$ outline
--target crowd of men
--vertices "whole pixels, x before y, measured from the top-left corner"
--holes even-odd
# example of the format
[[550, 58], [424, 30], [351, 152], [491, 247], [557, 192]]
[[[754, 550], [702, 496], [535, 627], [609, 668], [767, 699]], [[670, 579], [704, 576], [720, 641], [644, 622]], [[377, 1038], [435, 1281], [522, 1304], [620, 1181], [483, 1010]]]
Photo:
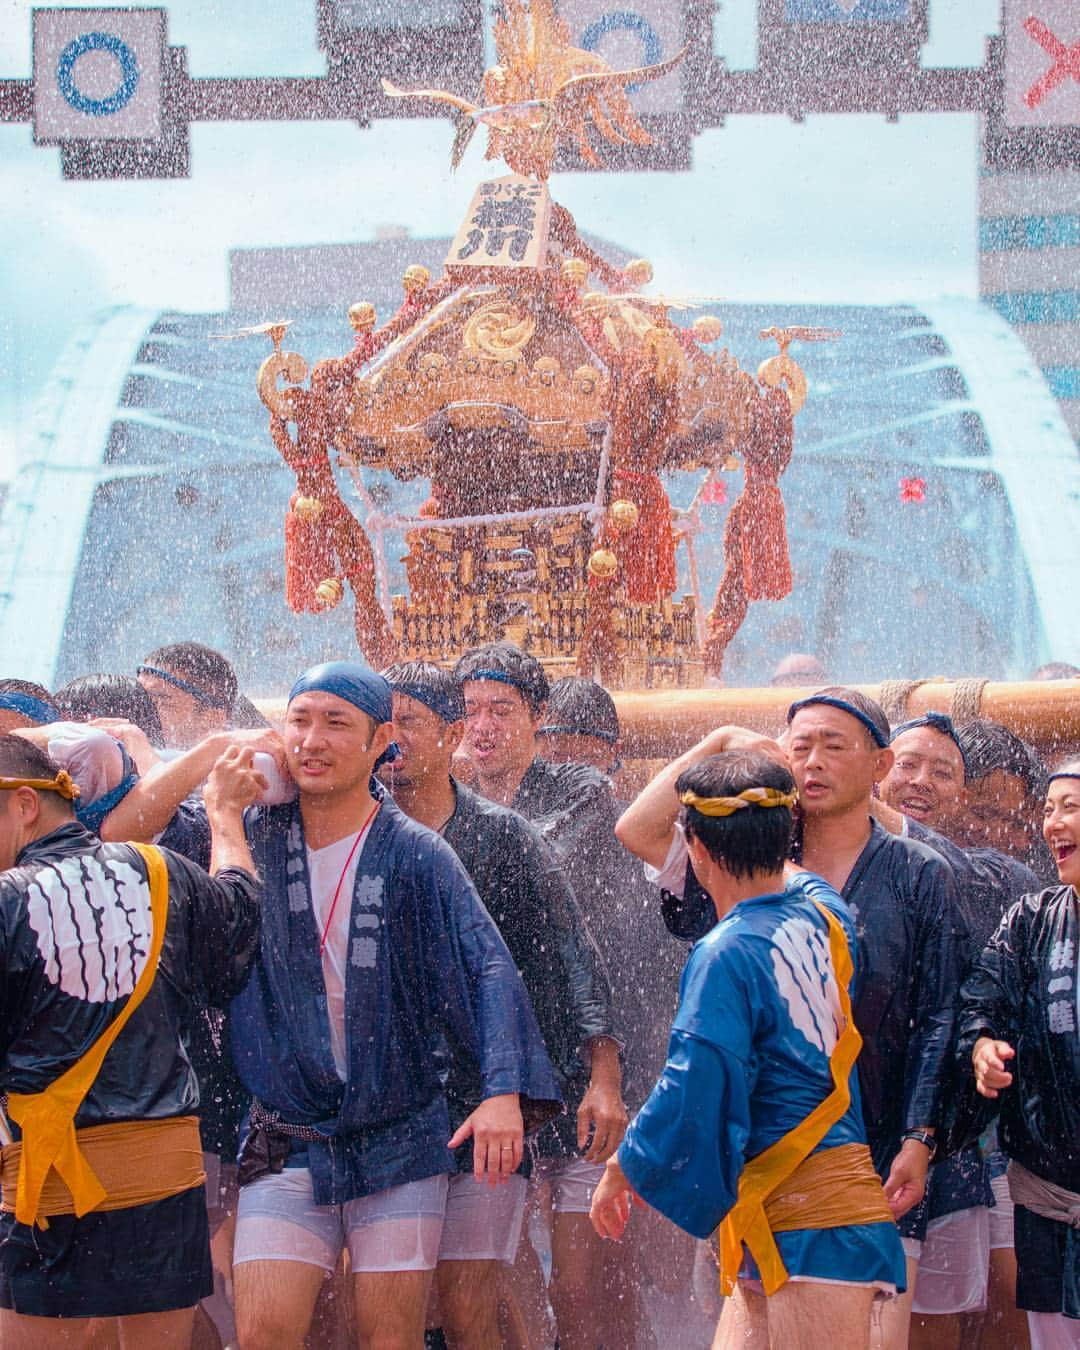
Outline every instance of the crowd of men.
[[620, 722], [608, 692], [585, 678], [550, 682], [538, 660], [506, 641], [466, 651], [451, 668], [413, 661], [376, 673], [355, 660], [324, 663], [299, 674], [278, 727], [242, 695], [228, 660], [196, 642], [151, 651], [131, 675], [88, 675], [54, 691], [15, 678], [0, 680], [0, 1350], [10, 1347], [512, 1347], [811, 1347], [1028, 1347], [1080, 1346], [1080, 1059], [1076, 880], [1080, 880], [1080, 765], [1049, 768], [1006, 727], [931, 713], [894, 727], [873, 699], [811, 679], [773, 738], [721, 726], [652, 777], [631, 802], [619, 800]]

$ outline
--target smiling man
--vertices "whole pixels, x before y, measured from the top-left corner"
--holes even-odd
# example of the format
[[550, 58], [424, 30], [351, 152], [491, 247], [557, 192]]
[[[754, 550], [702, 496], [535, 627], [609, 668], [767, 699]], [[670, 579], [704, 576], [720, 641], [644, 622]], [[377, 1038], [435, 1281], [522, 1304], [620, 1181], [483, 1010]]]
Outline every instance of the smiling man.
[[[448, 1175], [456, 1170], [452, 1149], [472, 1139], [475, 1176], [497, 1186], [520, 1166], [523, 1144], [522, 1100], [530, 1098], [534, 1117], [544, 1121], [558, 1110], [559, 1089], [514, 962], [451, 848], [433, 831], [407, 818], [371, 777], [393, 755], [390, 688], [382, 677], [357, 663], [340, 661], [314, 667], [298, 679], [290, 694], [284, 736], [289, 765], [299, 790], [298, 801], [259, 811], [247, 825], [253, 853], [266, 888], [263, 937], [251, 980], [232, 1006], [232, 1045], [238, 1072], [254, 1099], [240, 1159], [241, 1194], [234, 1256], [238, 1329], [245, 1348], [300, 1346], [321, 1285], [348, 1243], [360, 1343], [402, 1350], [419, 1345], [444, 1219]], [[475, 1068], [479, 1104], [452, 1136], [443, 1079], [446, 1041], [454, 1041]]]

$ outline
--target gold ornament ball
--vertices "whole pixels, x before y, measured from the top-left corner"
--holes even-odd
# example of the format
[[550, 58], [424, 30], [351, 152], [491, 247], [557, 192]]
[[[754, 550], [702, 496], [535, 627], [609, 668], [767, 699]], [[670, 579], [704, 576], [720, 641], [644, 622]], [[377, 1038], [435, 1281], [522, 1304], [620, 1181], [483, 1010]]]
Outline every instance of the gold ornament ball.
[[350, 325], [354, 331], [359, 332], [367, 331], [374, 328], [377, 316], [374, 305], [369, 302], [357, 302], [349, 307], [348, 314]]
[[315, 523], [320, 517], [324, 508], [321, 500], [315, 497], [298, 496], [292, 510], [299, 520], [305, 523]]
[[342, 581], [336, 577], [329, 577], [320, 582], [316, 588], [316, 596], [325, 608], [333, 608], [340, 602], [344, 594], [344, 587]]
[[563, 260], [560, 270], [562, 278], [565, 282], [578, 287], [584, 286], [588, 278], [589, 270], [587, 263], [582, 259], [573, 257]]
[[628, 532], [636, 527], [639, 517], [639, 509], [633, 501], [626, 499], [617, 499], [611, 503], [609, 510], [610, 520], [617, 532], [622, 533]]
[[402, 282], [404, 290], [409, 294], [416, 293], [424, 290], [430, 282], [431, 273], [424, 265], [415, 264], [407, 267], [404, 273]]
[[618, 569], [618, 561], [616, 555], [608, 549], [600, 548], [592, 553], [588, 561], [588, 569], [591, 575], [600, 580], [608, 580], [614, 577]]
[[624, 270], [624, 274], [629, 282], [633, 285], [638, 286], [646, 285], [653, 280], [654, 273], [652, 265], [647, 259], [635, 259], [628, 262]]
[[722, 336], [723, 330], [721, 321], [714, 316], [706, 315], [695, 319], [692, 325], [692, 330], [695, 341], [702, 344], [710, 344], [718, 340]]

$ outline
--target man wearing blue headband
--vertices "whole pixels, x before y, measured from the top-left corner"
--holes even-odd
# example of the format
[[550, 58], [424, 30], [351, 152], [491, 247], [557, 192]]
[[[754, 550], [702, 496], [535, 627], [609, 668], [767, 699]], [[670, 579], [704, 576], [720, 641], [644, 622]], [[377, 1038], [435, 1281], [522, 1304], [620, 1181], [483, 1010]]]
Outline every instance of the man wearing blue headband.
[[0, 734], [8, 734], [18, 730], [60, 721], [62, 716], [52, 703], [51, 696], [45, 688], [33, 682], [16, 679], [0, 679]]
[[[393, 691], [395, 733], [402, 754], [381, 771], [399, 806], [412, 818], [439, 831], [460, 859], [504, 937], [529, 992], [549, 1052], [559, 1072], [569, 1113], [539, 1133], [533, 1151], [546, 1157], [556, 1129], [596, 1162], [610, 1152], [610, 1133], [619, 1136], [627, 1118], [621, 1100], [618, 1046], [612, 1034], [611, 992], [608, 980], [568, 882], [536, 830], [518, 813], [486, 800], [451, 777], [452, 757], [463, 735], [464, 698], [453, 673], [430, 664], [415, 662], [392, 667], [384, 673]], [[515, 1175], [510, 1186], [478, 1196], [467, 1177], [452, 1177], [436, 1279], [444, 1328], [451, 1345], [498, 1346], [499, 1262], [514, 1264], [525, 1205], [525, 1177]], [[456, 1065], [449, 1080], [453, 1124], [464, 1117], [472, 1074]], [[545, 1300], [542, 1285], [530, 1299], [515, 1300], [523, 1316]], [[523, 1261], [510, 1284], [519, 1284], [538, 1263]], [[560, 1254], [564, 1246], [557, 1222], [554, 1247]]]
[[171, 749], [188, 749], [210, 735], [223, 731], [232, 725], [231, 718], [238, 695], [238, 681], [232, 665], [221, 653], [200, 643], [186, 641], [157, 648], [147, 656], [136, 672], [138, 679], [154, 701], [167, 745]]
[[[255, 812], [247, 824], [252, 851], [265, 886], [262, 941], [251, 979], [231, 1008], [231, 1041], [238, 1073], [254, 1099], [240, 1157], [241, 1190], [234, 1257], [237, 1322], [241, 1344], [253, 1348], [300, 1344], [307, 1331], [320, 1287], [348, 1243], [357, 1323], [361, 1344], [419, 1345], [443, 1225], [448, 1175], [456, 1170], [452, 1150], [472, 1139], [475, 1177], [497, 1186], [514, 1174], [523, 1158], [523, 1106], [537, 1125], [557, 1112], [561, 1095], [520, 977], [501, 938], [451, 848], [434, 832], [408, 819], [372, 778], [377, 766], [394, 758], [391, 690], [383, 678], [356, 662], [334, 661], [307, 670], [291, 690], [283, 737], [298, 800]], [[477, 1107], [452, 1136], [443, 1074], [448, 1041], [475, 1065]]]
[[[798, 861], [831, 884], [857, 913], [862, 979], [853, 1010], [864, 1045], [858, 1064], [869, 1145], [900, 1228], [909, 1262], [908, 1293], [887, 1305], [882, 1321], [884, 1350], [907, 1350], [912, 1290], [926, 1221], [922, 1199], [950, 1073], [953, 1008], [959, 977], [964, 927], [957, 908], [955, 879], [942, 857], [924, 845], [889, 833], [871, 817], [872, 792], [892, 767], [888, 720], [879, 705], [856, 690], [831, 686], [791, 705], [785, 750], [798, 791], [801, 825]], [[742, 729], [728, 727], [711, 734], [657, 776], [618, 822], [619, 838], [651, 867], [654, 881], [672, 894], [680, 936], [697, 939], [710, 929], [715, 918], [701, 903], [701, 890], [689, 878], [685, 846], [675, 831], [680, 807], [673, 786], [681, 772], [708, 755], [735, 748], [781, 748]]]
[[[962, 1316], [985, 1309], [1000, 1331], [1008, 1330], [1022, 1343], [1025, 1334], [1024, 1317], [1015, 1306], [1016, 1267], [1013, 1252], [1013, 1212], [1005, 1174], [1005, 1156], [996, 1152], [986, 1159], [976, 1144], [932, 1165], [928, 1188], [927, 1235], [921, 1255], [913, 1305], [912, 1350], [940, 1345], [942, 1336], [960, 1337]], [[1003, 914], [1018, 897], [1039, 890], [1039, 880], [1025, 865], [991, 848], [963, 849], [954, 839], [964, 820], [967, 764], [960, 737], [949, 715], [931, 710], [896, 727], [891, 736], [894, 764], [878, 788], [882, 802], [900, 814], [900, 832], [933, 848], [949, 864], [957, 884], [958, 905], [967, 930], [964, 958], [965, 970], [981, 952]]]
[[[676, 1003], [681, 952], [666, 945], [658, 905], [613, 833], [619, 810], [610, 780], [589, 763], [546, 761], [544, 728], [551, 689], [540, 661], [511, 643], [502, 640], [467, 651], [454, 667], [465, 699], [465, 746], [476, 775], [474, 786], [481, 795], [519, 812], [535, 825], [562, 865], [611, 977], [616, 1026], [642, 1030], [628, 1039], [623, 1065], [623, 1100], [632, 1111], [643, 1102], [663, 1064], [665, 1047], [661, 1029], [668, 1025]], [[558, 1184], [552, 1186], [553, 1226], [560, 1234], [551, 1300], [560, 1316], [560, 1339], [572, 1345], [592, 1345], [613, 1334], [595, 1295], [598, 1285], [619, 1279], [621, 1324], [615, 1336], [629, 1344], [635, 1339], [634, 1318], [644, 1316], [635, 1296], [644, 1264], [636, 1251], [646, 1232], [644, 1224], [618, 1252], [626, 1266], [637, 1265], [630, 1277], [612, 1270], [616, 1254], [605, 1252], [588, 1219], [592, 1191], [603, 1173], [600, 1162], [580, 1157], [573, 1138], [563, 1136], [562, 1157], [545, 1160], [545, 1173]], [[676, 1260], [663, 1250], [669, 1278]], [[620, 1141], [611, 1132], [609, 1152]]]

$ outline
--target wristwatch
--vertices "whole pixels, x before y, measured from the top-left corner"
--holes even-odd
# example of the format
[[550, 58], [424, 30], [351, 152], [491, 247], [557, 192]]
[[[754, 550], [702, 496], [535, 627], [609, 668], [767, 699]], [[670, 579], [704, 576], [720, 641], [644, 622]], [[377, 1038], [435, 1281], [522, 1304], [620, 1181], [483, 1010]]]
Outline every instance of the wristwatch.
[[931, 1162], [937, 1153], [937, 1144], [934, 1135], [922, 1129], [912, 1129], [904, 1132], [902, 1138], [905, 1142], [909, 1140], [917, 1142], [925, 1146], [928, 1150]]

